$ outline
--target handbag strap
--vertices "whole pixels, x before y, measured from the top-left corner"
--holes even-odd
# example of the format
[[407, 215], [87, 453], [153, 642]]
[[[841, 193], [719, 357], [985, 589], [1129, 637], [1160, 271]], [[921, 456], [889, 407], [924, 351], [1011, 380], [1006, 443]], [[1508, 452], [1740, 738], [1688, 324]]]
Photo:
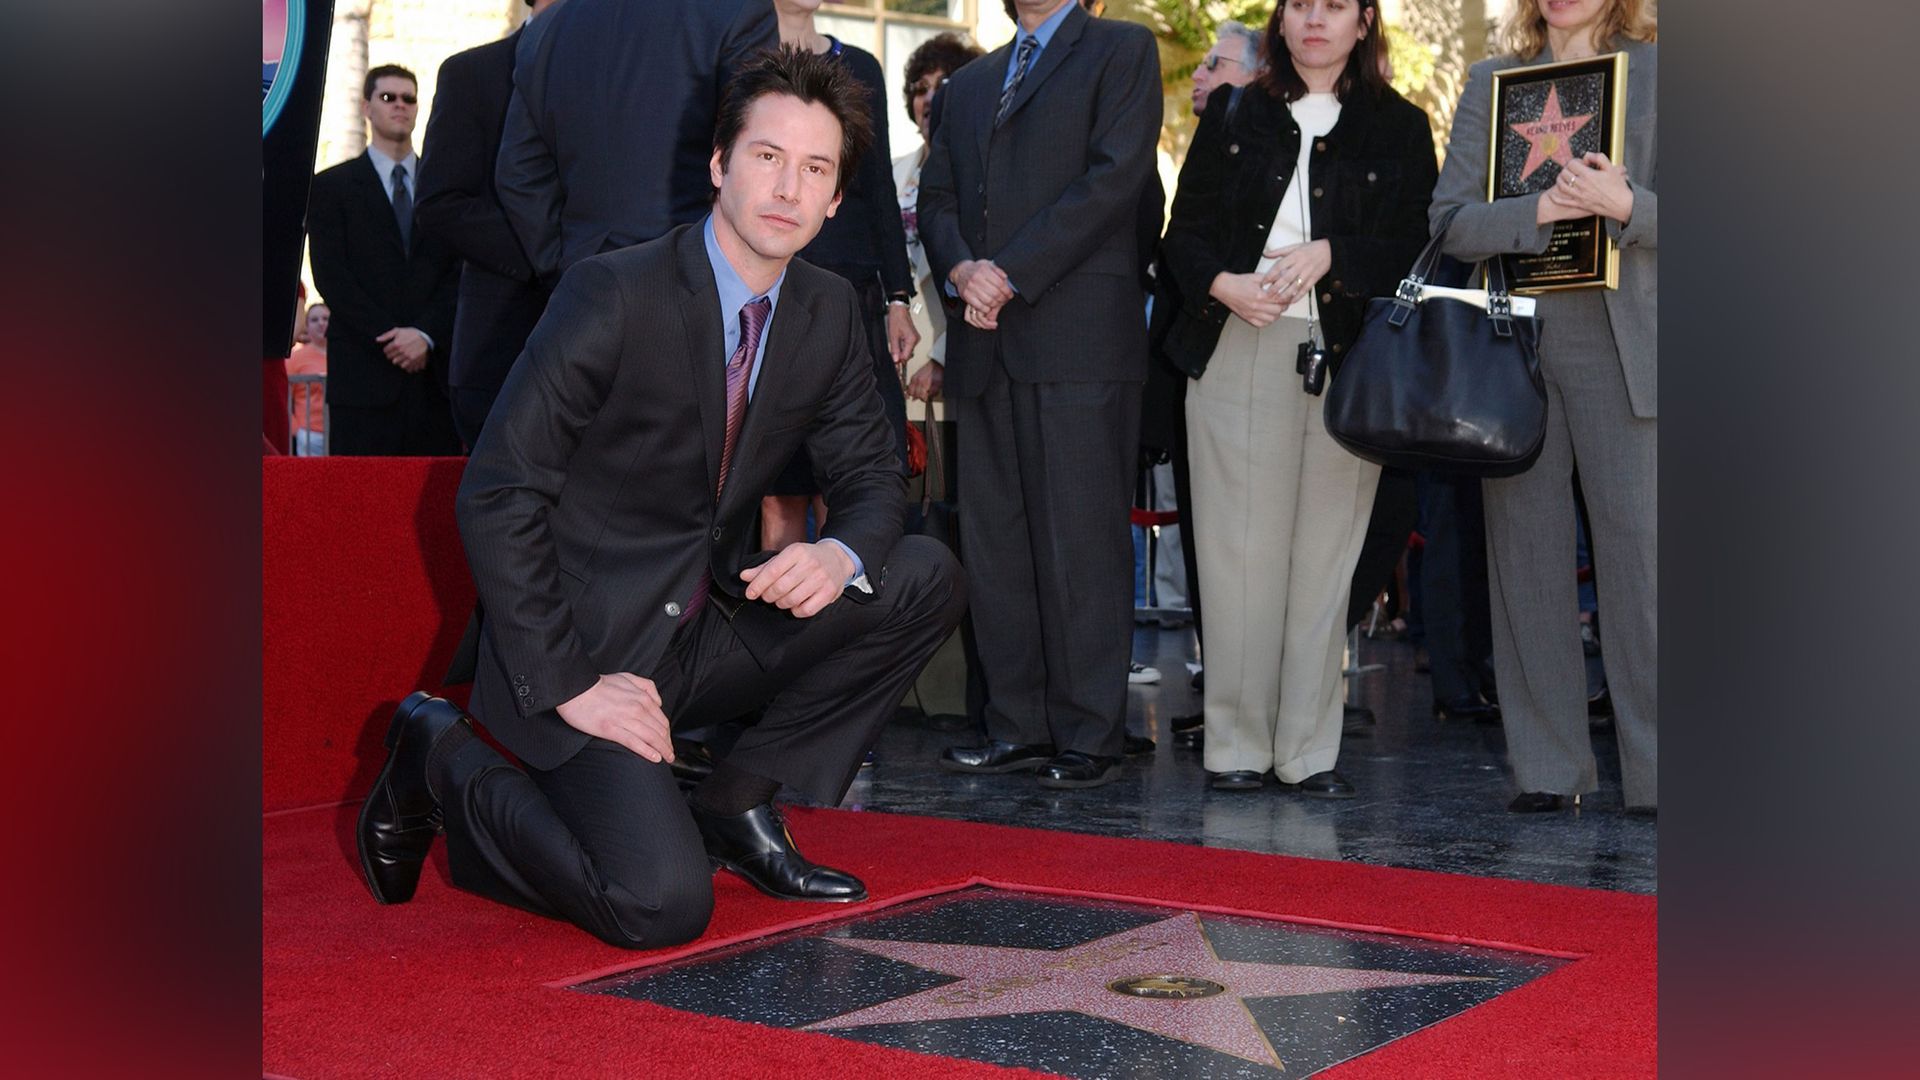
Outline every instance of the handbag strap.
[[[1444, 240], [1456, 216], [1463, 207], [1457, 206], [1447, 212], [1406, 277], [1400, 283], [1392, 300], [1394, 307], [1387, 320], [1396, 328], [1404, 325], [1420, 301], [1424, 288], [1436, 269]], [[1476, 264], [1475, 268], [1486, 267], [1488, 279], [1488, 296], [1487, 311], [1497, 337], [1512, 336], [1512, 308], [1504, 257], [1496, 255]]]

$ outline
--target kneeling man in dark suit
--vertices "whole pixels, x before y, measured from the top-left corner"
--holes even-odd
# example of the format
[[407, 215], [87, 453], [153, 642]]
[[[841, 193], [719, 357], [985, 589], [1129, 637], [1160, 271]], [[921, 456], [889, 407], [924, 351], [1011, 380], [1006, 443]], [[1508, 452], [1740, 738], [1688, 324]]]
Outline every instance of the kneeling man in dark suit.
[[[402, 705], [387, 736], [391, 754], [359, 819], [361, 863], [378, 901], [410, 899], [433, 836], [445, 830], [454, 885], [577, 926], [616, 946], [654, 949], [698, 937], [712, 912], [712, 864], [731, 870], [772, 896], [821, 901], [861, 901], [867, 890], [853, 874], [816, 865], [800, 854], [770, 800], [783, 784], [821, 803], [841, 800], [867, 749], [966, 604], [962, 572], [940, 543], [902, 535], [905, 492], [867, 350], [862, 311], [846, 281], [791, 258], [838, 208], [843, 183], [871, 139], [863, 91], [832, 58], [782, 49], [737, 77], [718, 118], [709, 173], [718, 193], [710, 217], [653, 241], [580, 261], [564, 276], [473, 450], [458, 496], [458, 520], [485, 614], [472, 711], [525, 766], [517, 769], [481, 740], [454, 706], [419, 693]], [[756, 554], [758, 505], [773, 475], [804, 446], [834, 508], [821, 540]], [[684, 798], [671, 771], [673, 729], [720, 724], [714, 773]]]

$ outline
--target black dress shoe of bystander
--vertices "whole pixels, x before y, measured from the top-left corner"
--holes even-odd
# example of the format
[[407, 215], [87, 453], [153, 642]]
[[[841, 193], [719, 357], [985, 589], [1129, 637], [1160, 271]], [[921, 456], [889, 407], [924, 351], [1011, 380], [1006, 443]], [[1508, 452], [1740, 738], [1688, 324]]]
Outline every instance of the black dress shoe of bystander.
[[1542, 792], [1523, 792], [1514, 798], [1508, 805], [1509, 812], [1519, 814], [1535, 814], [1556, 812], [1568, 807], [1579, 807], [1579, 796], [1564, 796], [1559, 794]]
[[1257, 790], [1264, 785], [1264, 772], [1252, 770], [1231, 770], [1209, 774], [1209, 787], [1215, 790], [1228, 791], [1244, 791]]
[[1357, 793], [1353, 785], [1335, 770], [1328, 770], [1308, 776], [1298, 783], [1279, 782], [1281, 789], [1312, 798], [1331, 799], [1353, 799]]
[[825, 902], [855, 902], [867, 899], [865, 885], [851, 873], [814, 864], [799, 852], [780, 812], [770, 804], [762, 804], [738, 815], [729, 816], [710, 813], [691, 800], [688, 804], [710, 860], [715, 866], [735, 873], [766, 894], [778, 898]]
[[1123, 759], [1118, 756], [1092, 755], [1077, 751], [1066, 751], [1047, 761], [1040, 771], [1039, 784], [1043, 787], [1055, 789], [1074, 789], [1100, 786], [1117, 778]]
[[942, 753], [939, 763], [942, 768], [951, 771], [971, 773], [1002, 773], [1034, 770], [1043, 766], [1053, 755], [1053, 747], [1043, 744], [1021, 744], [992, 740], [985, 745], [977, 747], [949, 747]]

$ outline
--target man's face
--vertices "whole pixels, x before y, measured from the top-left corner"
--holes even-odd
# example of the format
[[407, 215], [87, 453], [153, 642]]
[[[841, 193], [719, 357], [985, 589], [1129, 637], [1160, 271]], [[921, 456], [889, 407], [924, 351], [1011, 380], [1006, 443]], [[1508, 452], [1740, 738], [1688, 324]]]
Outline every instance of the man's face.
[[401, 141], [410, 140], [418, 115], [417, 88], [413, 81], [401, 76], [381, 76], [376, 82], [372, 95], [363, 102], [363, 116], [368, 120], [376, 134], [385, 139]]
[[1221, 43], [1217, 41], [1194, 72], [1192, 98], [1194, 112], [1198, 114], [1203, 110], [1212, 91], [1219, 86], [1243, 86], [1251, 82], [1254, 74], [1241, 59], [1237, 43], [1232, 44], [1223, 52]]
[[836, 116], [825, 106], [781, 94], [766, 94], [754, 101], [723, 168], [721, 151], [716, 150], [710, 162], [710, 178], [719, 191], [715, 212], [756, 255], [773, 261], [790, 258], [813, 239], [841, 202], [838, 187], [842, 131]]

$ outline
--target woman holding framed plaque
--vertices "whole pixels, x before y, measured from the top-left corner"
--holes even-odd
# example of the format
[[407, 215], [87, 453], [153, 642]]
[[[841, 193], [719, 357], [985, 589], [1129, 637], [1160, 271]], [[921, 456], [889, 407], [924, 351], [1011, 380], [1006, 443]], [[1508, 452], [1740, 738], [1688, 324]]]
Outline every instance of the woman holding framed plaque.
[[1504, 55], [1474, 64], [1453, 121], [1446, 161], [1434, 193], [1431, 227], [1446, 230], [1443, 252], [1466, 261], [1505, 258], [1517, 290], [1534, 293], [1542, 325], [1539, 351], [1548, 397], [1548, 428], [1543, 452], [1529, 472], [1484, 482], [1496, 677], [1510, 760], [1521, 792], [1508, 809], [1522, 813], [1558, 810], [1599, 787], [1589, 734], [1575, 574], [1575, 472], [1589, 512], [1608, 681], [1613, 697], [1626, 807], [1650, 812], [1657, 804], [1657, 381], [1656, 14], [1652, 0], [1520, 0], [1502, 28]]
[[1428, 117], [1388, 87], [1379, 73], [1382, 39], [1375, 0], [1284, 0], [1269, 19], [1264, 36], [1265, 71], [1233, 107], [1224, 93], [1210, 98], [1184, 163], [1163, 245], [1163, 260], [1185, 300], [1165, 333], [1164, 354], [1192, 379], [1185, 399], [1199, 576], [1208, 601], [1205, 698], [1205, 765], [1217, 790], [1257, 789], [1270, 768], [1283, 787], [1314, 798], [1351, 798], [1355, 789], [1335, 770], [1342, 727], [1341, 658], [1348, 591], [1370, 514], [1381, 469], [1346, 452], [1325, 431], [1319, 394], [1358, 334], [1368, 297], [1390, 294], [1427, 239], [1426, 210], [1437, 170]]

